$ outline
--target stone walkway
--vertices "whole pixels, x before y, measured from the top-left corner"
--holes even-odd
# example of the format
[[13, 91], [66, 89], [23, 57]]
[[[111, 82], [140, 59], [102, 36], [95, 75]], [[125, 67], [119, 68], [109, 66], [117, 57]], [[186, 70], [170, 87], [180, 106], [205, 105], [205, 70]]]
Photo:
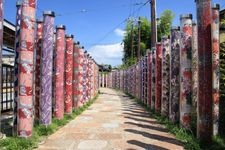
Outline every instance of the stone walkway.
[[111, 89], [101, 89], [101, 94], [98, 99], [89, 109], [84, 112], [74, 120], [72, 121], [52, 135], [47, 138], [46, 141], [39, 145], [38, 150], [107, 150], [139, 150], [143, 149], [150, 150], [180, 150], [184, 149], [181, 143], [176, 140], [171, 134], [169, 134], [165, 128], [157, 123], [155, 119], [150, 118], [147, 112], [135, 102], [125, 95], [123, 93], [115, 91]]

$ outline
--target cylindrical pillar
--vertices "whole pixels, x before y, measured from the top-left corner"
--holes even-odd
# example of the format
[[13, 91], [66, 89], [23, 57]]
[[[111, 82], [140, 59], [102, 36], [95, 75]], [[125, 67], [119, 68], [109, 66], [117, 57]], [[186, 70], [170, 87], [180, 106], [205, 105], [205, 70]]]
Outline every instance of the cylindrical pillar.
[[87, 100], [87, 51], [84, 52], [83, 67], [83, 105]]
[[74, 48], [73, 53], [74, 51], [73, 58], [73, 70], [74, 68], [73, 75], [73, 107], [76, 109], [78, 106], [78, 98], [80, 93], [79, 86], [79, 62], [80, 64], [79, 60], [80, 62], [79, 55], [79, 46], [78, 44], [80, 43], [74, 43]]
[[43, 37], [42, 46], [41, 65], [41, 86], [40, 105], [40, 124], [46, 125], [46, 126], [51, 124], [52, 120], [52, 93], [53, 89], [52, 85], [53, 67], [53, 54], [54, 34], [54, 12], [50, 11], [45, 11], [43, 15], [44, 15], [43, 31], [42, 33]]
[[198, 94], [198, 46], [197, 39], [198, 41], [197, 32], [197, 24], [194, 22], [192, 22], [192, 101], [193, 107], [196, 107], [197, 106]]
[[188, 15], [181, 15], [180, 17], [180, 21], [181, 25], [180, 28], [181, 32], [180, 51], [180, 123], [183, 127], [188, 128], [190, 128], [191, 117], [192, 97], [192, 74], [191, 70], [192, 62], [192, 15], [190, 14], [186, 14]]
[[17, 113], [18, 123], [17, 127], [18, 131], [18, 136], [21, 137], [29, 137], [32, 135], [33, 123], [33, 77], [34, 71], [33, 73], [34, 65], [34, 49], [35, 41], [34, 41], [36, 14], [36, 0], [24, 0], [22, 3], [22, 9], [21, 13], [22, 13], [21, 17], [20, 34], [19, 38], [21, 43], [19, 47], [19, 58], [18, 67], [19, 71], [18, 76], [18, 85], [19, 89], [18, 94], [18, 109]]
[[16, 22], [15, 31], [16, 29], [15, 34], [15, 42], [14, 46], [15, 52], [14, 71], [14, 105], [13, 103], [14, 111], [13, 126], [13, 134], [15, 134], [16, 136], [17, 120], [17, 109], [18, 93], [18, 78], [19, 72], [18, 68], [19, 60], [19, 51], [20, 39], [19, 41], [20, 35], [20, 29], [21, 19], [22, 3], [19, 1], [18, 0], [16, 7], [17, 5], [16, 16]]
[[180, 28], [178, 27], [173, 27], [171, 30], [171, 50], [170, 69], [170, 90], [169, 109], [169, 117], [172, 122], [179, 122], [179, 109], [180, 85], [180, 46]]
[[78, 44], [78, 49], [79, 63], [78, 72], [79, 70], [78, 75], [78, 82], [79, 80], [78, 84], [79, 83], [78, 87], [79, 93], [78, 100], [77, 100], [78, 102], [77, 107], [81, 107], [83, 105], [84, 99], [83, 95], [84, 89], [84, 74], [83, 70], [84, 60], [84, 52], [82, 48], [81, 50], [81, 48]]
[[161, 43], [157, 43], [156, 46], [156, 96], [155, 109], [157, 112], [161, 112], [161, 103], [162, 87], [162, 45]]
[[163, 37], [162, 40], [162, 89], [161, 106], [161, 114], [165, 116], [169, 116], [169, 102], [170, 86], [170, 39], [169, 41], [168, 37]]
[[156, 47], [153, 47], [152, 50], [151, 54], [152, 58], [151, 74], [151, 109], [153, 110], [155, 109], [156, 93]]
[[65, 113], [70, 114], [72, 113], [73, 91], [73, 60], [73, 35], [66, 35], [66, 52], [65, 57], [66, 61], [65, 70]]
[[191, 121], [193, 122], [197, 122], [197, 109], [198, 93], [198, 46], [197, 39], [198, 41], [197, 32], [197, 26], [196, 22], [192, 21], [192, 107], [191, 114], [192, 116]]
[[65, 75], [64, 77], [65, 69], [65, 26], [63, 25], [58, 25], [56, 28], [56, 42], [55, 55], [54, 64], [55, 68], [55, 72], [54, 76], [55, 78], [54, 89], [54, 96], [55, 100], [54, 113], [55, 118], [59, 119], [63, 119], [64, 113], [64, 91], [65, 83], [64, 85]]
[[40, 85], [41, 77], [40, 79], [41, 73], [41, 49], [42, 37], [43, 23], [43, 19], [38, 19], [37, 22], [36, 45], [36, 62], [35, 66], [36, 64], [35, 71], [35, 118], [38, 119], [39, 119], [39, 108], [40, 92]]
[[198, 138], [202, 141], [209, 142], [211, 141], [212, 131], [212, 64], [211, 33], [211, 0], [196, 0], [197, 10], [197, 14], [198, 36], [198, 50], [199, 62], [198, 66], [199, 74], [198, 72], [199, 81], [198, 92], [199, 92], [198, 96], [197, 117], [197, 134]]
[[212, 8], [212, 25], [211, 31], [212, 39], [212, 78], [213, 82], [212, 87], [213, 88], [212, 90], [213, 108], [212, 106], [213, 114], [213, 134], [216, 135], [218, 134], [219, 118], [219, 98], [220, 92], [219, 94], [220, 88], [220, 77], [219, 73], [220, 68], [219, 64], [220, 60], [219, 59], [220, 54], [219, 43], [220, 45], [219, 38], [219, 31], [220, 27], [219, 18], [220, 13], [219, 11], [220, 7], [219, 4], [214, 4]]
[[150, 106], [152, 106], [151, 102], [152, 96], [151, 89], [152, 91], [152, 86], [151, 82], [152, 78], [152, 55], [151, 51], [148, 51], [148, 106], [152, 107]]

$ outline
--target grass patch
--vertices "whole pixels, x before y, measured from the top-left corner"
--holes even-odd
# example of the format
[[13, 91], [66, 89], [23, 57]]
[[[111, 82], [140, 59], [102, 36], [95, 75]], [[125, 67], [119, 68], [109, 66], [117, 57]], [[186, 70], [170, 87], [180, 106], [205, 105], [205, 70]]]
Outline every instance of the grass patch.
[[30, 150], [38, 147], [38, 143], [40, 143], [43, 137], [49, 136], [50, 135], [57, 131], [59, 128], [67, 124], [67, 123], [75, 118], [88, 108], [91, 104], [93, 104], [96, 99], [98, 98], [99, 94], [93, 98], [93, 99], [89, 101], [83, 106], [75, 110], [73, 110], [72, 114], [65, 114], [63, 119], [60, 120], [53, 118], [52, 124], [48, 126], [47, 127], [43, 125], [39, 125], [39, 123], [35, 123], [33, 130], [33, 133], [31, 137], [26, 139], [27, 138], [13, 137], [7, 137], [6, 139], [2, 140], [0, 140], [0, 150]]
[[[196, 133], [191, 131], [192, 130], [187, 130], [179, 126], [179, 124], [175, 124], [168, 119], [167, 117], [163, 116], [160, 115], [162, 114], [153, 111], [148, 107], [140, 100], [134, 97], [128, 93], [126, 93], [130, 98], [134, 100], [140, 105], [146, 109], [146, 111], [148, 111], [151, 117], [155, 118], [158, 122], [159, 123], [165, 126], [168, 130], [168, 131], [174, 135], [175, 135], [176, 139], [177, 139], [183, 143], [185, 149], [188, 150], [203, 150], [201, 149], [208, 150], [225, 150], [225, 140], [223, 137], [219, 136], [214, 136], [212, 139], [212, 143], [200, 143], [200, 142], [195, 136]], [[195, 124], [197, 125], [196, 122]]]
[[135, 100], [138, 104], [145, 108], [149, 113], [149, 115], [157, 120], [157, 122], [165, 126], [168, 131], [174, 135], [175, 135], [176, 139], [182, 142], [185, 149], [188, 150], [201, 150], [200, 145], [198, 140], [194, 137], [192, 132], [178, 126], [180, 125], [176, 124], [175, 124], [170, 121], [167, 117], [163, 116], [160, 115], [162, 114], [153, 111], [148, 107], [140, 100], [127, 93], [126, 93], [130, 98]]

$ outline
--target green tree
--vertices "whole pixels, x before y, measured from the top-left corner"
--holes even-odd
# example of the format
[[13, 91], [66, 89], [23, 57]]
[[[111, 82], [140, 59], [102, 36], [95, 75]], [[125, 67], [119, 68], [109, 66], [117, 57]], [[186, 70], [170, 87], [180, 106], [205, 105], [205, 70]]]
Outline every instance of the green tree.
[[[124, 66], [129, 66], [135, 63], [136, 63], [138, 54], [138, 25], [136, 22], [128, 20], [125, 31], [127, 31], [123, 40], [124, 46], [124, 58], [122, 59], [123, 61]], [[148, 48], [150, 48], [150, 29], [150, 25], [147, 19], [148, 18], [142, 18], [142, 17], [140, 18], [141, 22], [141, 26], [140, 30], [141, 34], [141, 55], [143, 56]], [[132, 49], [132, 33], [133, 35], [133, 52]]]
[[164, 36], [169, 36], [170, 34], [170, 30], [172, 26], [172, 22], [175, 16], [175, 14], [170, 10], [165, 10], [161, 15], [157, 22], [157, 29], [158, 41], [161, 41], [161, 38]]
[[[137, 55], [138, 49], [138, 26], [137, 22], [131, 21], [133, 20], [129, 20], [128, 19], [127, 24], [125, 29], [126, 33], [123, 40], [124, 46], [124, 55], [123, 60], [122, 58], [123, 63], [122, 67], [127, 67], [131, 65], [136, 63], [138, 54]], [[157, 22], [158, 34], [158, 41], [161, 41], [162, 36], [167, 36], [170, 34], [170, 30], [172, 25], [172, 23], [174, 16], [173, 12], [169, 10], [165, 10], [161, 15]], [[150, 49], [151, 47], [151, 27], [149, 21], [145, 18], [142, 17], [140, 18], [141, 22], [141, 41], [140, 45], [141, 49], [141, 56], [144, 56], [146, 53], [147, 49]], [[132, 50], [132, 33], [133, 35], [133, 53]]]

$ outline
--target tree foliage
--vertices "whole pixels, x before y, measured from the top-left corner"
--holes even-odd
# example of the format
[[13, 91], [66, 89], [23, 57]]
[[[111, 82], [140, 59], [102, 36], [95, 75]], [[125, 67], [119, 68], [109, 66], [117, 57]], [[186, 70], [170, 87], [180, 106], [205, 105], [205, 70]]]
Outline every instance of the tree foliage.
[[161, 15], [158, 21], [157, 25], [157, 29], [158, 41], [161, 41], [161, 38], [164, 36], [169, 36], [170, 34], [170, 30], [172, 26], [172, 22], [175, 16], [175, 14], [170, 10], [165, 10]]
[[[125, 29], [126, 33], [123, 40], [124, 46], [124, 56], [122, 60], [123, 62], [122, 68], [125, 68], [137, 62], [138, 50], [138, 23], [128, 19], [127, 24]], [[147, 50], [150, 49], [151, 49], [151, 27], [149, 21], [146, 19], [148, 18], [140, 17], [141, 24], [140, 31], [141, 35], [140, 52], [141, 56], [143, 56], [145, 55]], [[165, 10], [161, 15], [158, 21], [157, 20], [157, 24], [158, 32], [157, 30], [158, 37], [158, 41], [161, 41], [162, 36], [169, 35], [170, 33], [170, 29], [172, 25], [173, 17], [174, 19], [174, 14], [173, 12], [169, 10]], [[133, 52], [132, 49], [132, 36], [133, 38]]]

